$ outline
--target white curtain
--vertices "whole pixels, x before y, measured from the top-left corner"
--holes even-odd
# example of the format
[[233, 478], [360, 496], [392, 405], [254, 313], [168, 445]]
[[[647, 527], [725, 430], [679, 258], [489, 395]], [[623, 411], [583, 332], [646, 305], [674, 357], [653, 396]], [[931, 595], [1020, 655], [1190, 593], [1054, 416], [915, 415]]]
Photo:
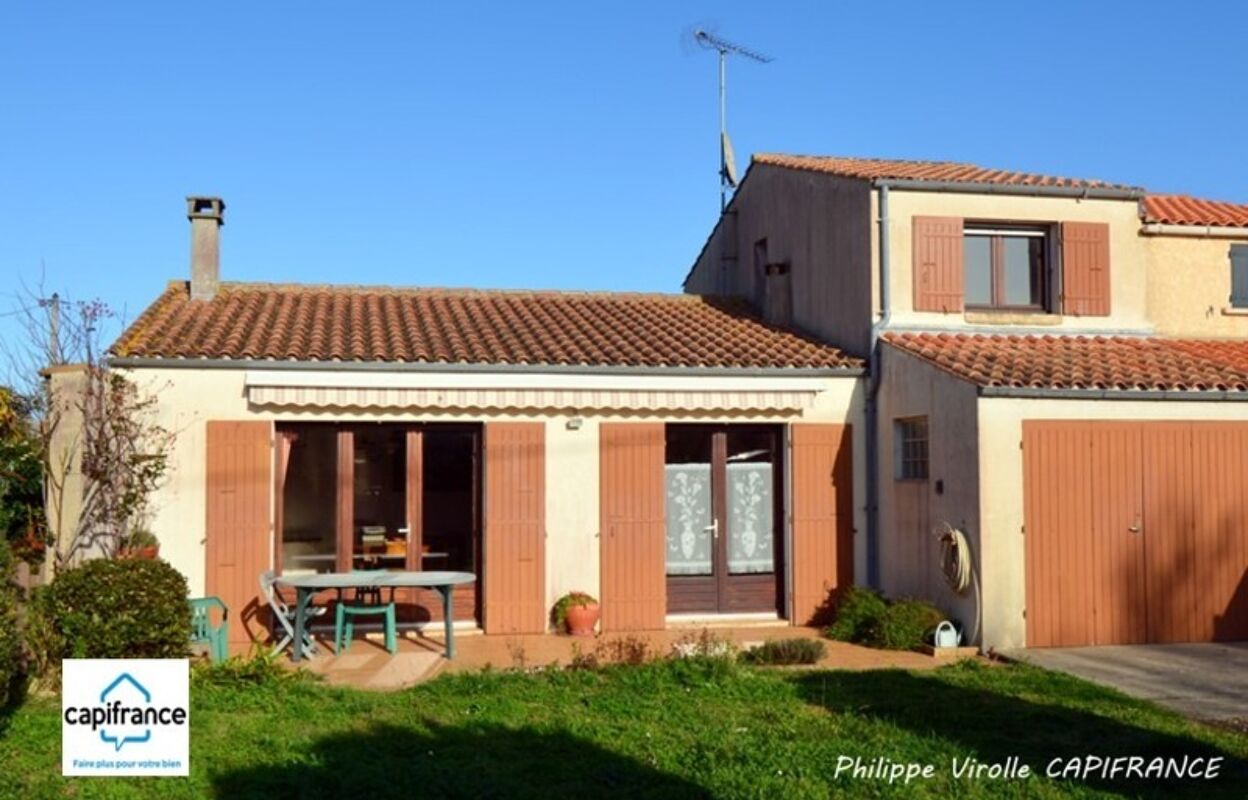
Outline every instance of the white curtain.
[[711, 464], [675, 464], [666, 466], [666, 553], [667, 575], [708, 575], [712, 573], [712, 533], [709, 529], [712, 521], [711, 504]]
[[727, 468], [728, 495], [727, 522], [729, 540], [728, 557], [729, 572], [733, 574], [765, 573], [774, 571], [774, 525], [773, 466], [766, 463], [728, 463]]

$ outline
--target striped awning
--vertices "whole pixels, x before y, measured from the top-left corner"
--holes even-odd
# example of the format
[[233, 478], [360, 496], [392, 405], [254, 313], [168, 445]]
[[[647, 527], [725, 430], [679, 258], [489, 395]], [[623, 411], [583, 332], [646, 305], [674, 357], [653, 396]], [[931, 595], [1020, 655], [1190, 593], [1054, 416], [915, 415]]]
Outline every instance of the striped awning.
[[700, 411], [760, 411], [798, 413], [812, 405], [817, 390], [655, 390], [598, 389], [371, 387], [296, 385], [270, 385], [249, 382], [246, 394], [251, 405], [263, 407], [308, 408], [425, 409], [519, 409], [573, 411], [607, 410]]

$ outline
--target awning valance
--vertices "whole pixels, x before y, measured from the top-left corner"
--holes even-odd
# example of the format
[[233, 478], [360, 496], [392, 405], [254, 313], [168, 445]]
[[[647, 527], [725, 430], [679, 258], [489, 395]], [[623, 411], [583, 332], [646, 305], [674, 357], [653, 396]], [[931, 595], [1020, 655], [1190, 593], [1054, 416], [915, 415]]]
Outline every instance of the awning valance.
[[248, 385], [248, 402], [261, 407], [412, 409], [540, 409], [559, 410], [754, 411], [799, 412], [811, 406], [817, 392], [810, 390], [736, 390], [732, 391], [593, 389], [483, 388], [411, 388]]

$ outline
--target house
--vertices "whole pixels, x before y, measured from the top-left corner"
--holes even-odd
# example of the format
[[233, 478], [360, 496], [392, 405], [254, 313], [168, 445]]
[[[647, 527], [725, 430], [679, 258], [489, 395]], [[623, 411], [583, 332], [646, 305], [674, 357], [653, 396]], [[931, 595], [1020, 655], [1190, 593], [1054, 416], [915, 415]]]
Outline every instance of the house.
[[[192, 245], [190, 279], [173, 281], [114, 343], [111, 365], [157, 396], [159, 423], [177, 433], [167, 481], [152, 499], [150, 527], [161, 540], [161, 555], [187, 576], [192, 594], [219, 595], [230, 607], [234, 650], [264, 635], [258, 576], [263, 572], [343, 571], [364, 567], [468, 571], [478, 576], [454, 601], [459, 623], [492, 634], [544, 632], [555, 599], [573, 589], [600, 597], [604, 631], [648, 630], [695, 618], [812, 620], [833, 591], [861, 571], [865, 466], [864, 361], [814, 337], [767, 324], [737, 299], [668, 295], [251, 284], [221, 281], [220, 233], [226, 207], [218, 197], [188, 200]], [[440, 619], [440, 605], [419, 589], [400, 598], [400, 612], [415, 623]]]
[[[837, 345], [869, 366], [861, 409], [867, 444], [867, 494], [854, 497], [867, 519], [863, 571], [855, 577], [893, 594], [928, 597], [962, 620], [984, 648], [1248, 639], [1248, 217], [1248, 206], [1150, 193], [1132, 186], [982, 168], [965, 163], [774, 155], [757, 155], [683, 284], [700, 297], [744, 297], [769, 324]], [[955, 594], [941, 576], [936, 535], [952, 527], [965, 533], [974, 556], [976, 586]]]

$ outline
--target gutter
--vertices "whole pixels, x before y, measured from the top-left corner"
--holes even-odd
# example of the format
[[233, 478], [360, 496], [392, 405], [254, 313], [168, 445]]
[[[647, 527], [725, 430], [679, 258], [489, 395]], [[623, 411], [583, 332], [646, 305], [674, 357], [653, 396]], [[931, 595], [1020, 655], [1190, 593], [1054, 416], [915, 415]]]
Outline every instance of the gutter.
[[[1054, 325], [994, 324], [964, 321], [940, 326], [938, 332], [945, 333], [991, 335], [1078, 336], [1090, 337], [1101, 336], [1144, 338], [1156, 336], [1156, 330], [1152, 327], [1114, 327], [1110, 328], [1078, 327], [1070, 327]], [[897, 333], [931, 333], [935, 329], [930, 325], [900, 322], [889, 326], [889, 331]]]
[[891, 320], [889, 183], [878, 185], [878, 213], [880, 317], [872, 326], [870, 335], [868, 369], [869, 379], [865, 405], [867, 478], [867, 584], [878, 588], [880, 584], [879, 555], [879, 516], [878, 433], [879, 428], [877, 395], [880, 387], [882, 354], [879, 342], [881, 332], [888, 328]]
[[1187, 225], [1156, 223], [1146, 223], [1141, 226], [1140, 232], [1145, 235], [1160, 236], [1172, 236], [1206, 238], [1248, 238], [1248, 227], [1212, 226]]
[[1248, 391], [1208, 390], [1204, 391], [1071, 389], [995, 386], [987, 386], [978, 388], [978, 396], [990, 398], [1125, 400], [1208, 401], [1248, 401]]
[[325, 371], [374, 373], [398, 372], [405, 373], [550, 374], [608, 375], [617, 376], [712, 376], [769, 378], [792, 377], [860, 377], [868, 371], [861, 367], [774, 367], [740, 368], [735, 367], [629, 366], [547, 364], [486, 364], [419, 362], [333, 361], [283, 361], [259, 359], [115, 357], [107, 359], [108, 366], [119, 368], [137, 368], [219, 370], [268, 370], [284, 372]]
[[1142, 188], [1084, 187], [982, 183], [909, 179], [887, 179], [881, 178], [871, 181], [874, 188], [890, 188], [909, 191], [1051, 197], [1117, 200], [1140, 200], [1147, 194]]

